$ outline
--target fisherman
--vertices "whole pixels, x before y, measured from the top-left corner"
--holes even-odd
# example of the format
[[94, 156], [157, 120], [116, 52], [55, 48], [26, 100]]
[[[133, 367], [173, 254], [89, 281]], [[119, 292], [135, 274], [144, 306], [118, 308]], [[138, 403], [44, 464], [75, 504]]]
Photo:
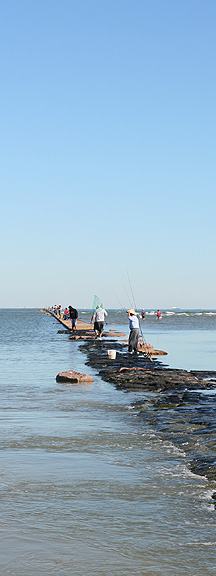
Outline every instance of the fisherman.
[[161, 311], [159, 310], [157, 310], [157, 319], [160, 320], [161, 320], [162, 316]]
[[130, 330], [128, 348], [129, 354], [133, 354], [133, 350], [135, 354], [138, 354], [138, 350], [139, 330], [139, 322], [136, 313], [134, 309], [131, 309], [127, 311], [127, 312], [129, 320], [129, 326]]
[[106, 317], [107, 315], [107, 313], [105, 309], [100, 305], [98, 305], [95, 311], [92, 316], [91, 321], [91, 325], [93, 321], [94, 323], [94, 330], [96, 339], [99, 335], [99, 339], [101, 339], [104, 328], [105, 315]]
[[143, 308], [141, 314], [142, 320], [145, 320], [145, 312]]
[[77, 310], [71, 306], [69, 306], [69, 316], [72, 322], [72, 331], [75, 331], [76, 330], [78, 314]]

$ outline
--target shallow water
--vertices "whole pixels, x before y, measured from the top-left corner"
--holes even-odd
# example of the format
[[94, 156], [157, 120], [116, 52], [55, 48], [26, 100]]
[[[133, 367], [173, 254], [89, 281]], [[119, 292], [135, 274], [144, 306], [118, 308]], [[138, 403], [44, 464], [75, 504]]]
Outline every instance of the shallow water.
[[[0, 497], [1, 501], [0, 529], [1, 539], [0, 565], [2, 574], [21, 576], [71, 575], [75, 576], [142, 575], [150, 576], [215, 575], [215, 556], [216, 514], [210, 496], [215, 487], [204, 478], [193, 475], [186, 466], [184, 452], [165, 442], [146, 425], [132, 406], [141, 395], [118, 391], [110, 384], [102, 382], [92, 369], [84, 365], [85, 355], [80, 352], [78, 343], [69, 341], [67, 334], [58, 334], [59, 325], [52, 318], [34, 310], [13, 311], [1, 310], [1, 378], [0, 428], [1, 446]], [[54, 378], [58, 372], [71, 368], [92, 374], [96, 380], [92, 385], [73, 386], [57, 384]], [[109, 315], [110, 322], [115, 322], [115, 313]], [[150, 331], [161, 330], [162, 325]]]

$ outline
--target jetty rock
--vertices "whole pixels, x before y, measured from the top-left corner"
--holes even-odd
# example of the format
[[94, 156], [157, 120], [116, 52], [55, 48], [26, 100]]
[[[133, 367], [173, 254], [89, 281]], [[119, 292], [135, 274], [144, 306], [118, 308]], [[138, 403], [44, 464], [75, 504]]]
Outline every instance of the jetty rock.
[[69, 370], [64, 372], [59, 373], [56, 377], [56, 381], [59, 382], [77, 383], [80, 384], [89, 382], [94, 382], [94, 379], [90, 376], [86, 374], [80, 373], [73, 370]]

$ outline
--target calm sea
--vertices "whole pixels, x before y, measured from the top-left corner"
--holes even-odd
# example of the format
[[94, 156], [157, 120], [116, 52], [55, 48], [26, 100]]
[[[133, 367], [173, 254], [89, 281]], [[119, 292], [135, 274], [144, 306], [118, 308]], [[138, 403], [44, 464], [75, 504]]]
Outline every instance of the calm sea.
[[[202, 576], [216, 576], [215, 552], [216, 516], [211, 497], [216, 485], [190, 472], [186, 465], [184, 452], [165, 442], [139, 418], [133, 407], [135, 401], [141, 398], [141, 393], [125, 393], [102, 381], [91, 368], [85, 366], [85, 355], [80, 351], [78, 342], [70, 341], [67, 334], [58, 334], [60, 326], [50, 317], [37, 310], [1, 310], [0, 356], [1, 368], [0, 436], [1, 441], [0, 498], [1, 511], [0, 518], [0, 574], [20, 576]], [[216, 312], [188, 311], [163, 311], [162, 322], [157, 322], [153, 311], [149, 311], [142, 325], [145, 339], [155, 346], [169, 352], [165, 360], [171, 367], [216, 370]], [[58, 372], [72, 368], [92, 374], [95, 379], [94, 384], [82, 386], [57, 384], [55, 378]], [[126, 314], [122, 312], [110, 311], [108, 329], [121, 327], [128, 333]], [[90, 311], [84, 311], [79, 314], [82, 319], [90, 320]]]

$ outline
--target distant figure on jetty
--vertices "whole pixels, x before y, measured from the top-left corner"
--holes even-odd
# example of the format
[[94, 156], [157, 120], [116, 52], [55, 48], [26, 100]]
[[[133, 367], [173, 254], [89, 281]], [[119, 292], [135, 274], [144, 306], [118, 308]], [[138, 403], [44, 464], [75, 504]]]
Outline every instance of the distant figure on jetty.
[[69, 314], [67, 306], [64, 311], [63, 320], [67, 320], [68, 318], [68, 314]]
[[59, 305], [58, 308], [58, 313], [61, 320], [61, 305]]
[[134, 354], [138, 354], [138, 350], [139, 330], [139, 322], [136, 313], [134, 309], [131, 309], [127, 311], [127, 312], [129, 320], [129, 326], [130, 330], [128, 348], [129, 353], [132, 354], [134, 350]]
[[72, 331], [76, 330], [76, 329], [78, 314], [77, 310], [71, 306], [69, 306], [69, 316], [72, 321]]
[[145, 320], [145, 312], [143, 308], [141, 314], [142, 320]]
[[161, 320], [162, 316], [161, 311], [159, 310], [157, 310], [157, 319], [160, 320]]
[[107, 316], [107, 313], [105, 309], [100, 306], [97, 306], [97, 307], [91, 318], [91, 324], [94, 320], [94, 330], [96, 338], [97, 338], [98, 335], [101, 340], [104, 327], [105, 316]]

